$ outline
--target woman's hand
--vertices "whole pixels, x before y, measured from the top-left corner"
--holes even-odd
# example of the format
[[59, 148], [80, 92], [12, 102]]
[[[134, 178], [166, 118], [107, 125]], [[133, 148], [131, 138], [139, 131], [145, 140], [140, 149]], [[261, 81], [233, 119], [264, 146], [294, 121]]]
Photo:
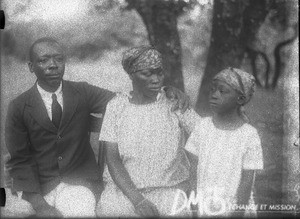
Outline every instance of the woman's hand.
[[106, 160], [108, 167], [108, 169], [115, 183], [128, 198], [135, 207], [135, 212], [139, 215], [143, 217], [151, 217], [159, 216], [158, 211], [155, 205], [148, 200], [144, 198], [144, 196], [140, 193], [131, 179], [129, 174], [123, 164], [120, 156], [117, 143], [108, 142], [104, 142], [106, 153]]
[[137, 214], [143, 217], [158, 217], [159, 215], [159, 213], [155, 205], [147, 199], [144, 199], [136, 205], [135, 206], [135, 210]]
[[167, 86], [168, 87], [164, 87], [165, 93], [166, 93], [166, 97], [171, 100], [175, 100], [176, 101], [171, 110], [174, 111], [179, 109], [182, 112], [180, 113], [184, 113], [191, 105], [190, 102], [190, 98], [183, 92], [175, 87]]

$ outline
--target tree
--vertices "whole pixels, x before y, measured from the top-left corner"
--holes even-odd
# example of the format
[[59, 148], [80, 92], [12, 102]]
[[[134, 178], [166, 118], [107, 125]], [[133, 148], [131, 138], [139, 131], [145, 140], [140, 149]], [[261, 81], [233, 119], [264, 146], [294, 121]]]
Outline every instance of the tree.
[[[259, 28], [264, 21], [267, 15], [272, 12], [274, 13], [273, 19], [279, 22], [283, 26], [287, 24], [286, 15], [288, 3], [290, 1], [284, 0], [229, 0], [215, 0], [213, 8], [213, 19], [211, 39], [206, 66], [199, 92], [196, 108], [199, 113], [204, 116], [209, 114], [209, 106], [208, 102], [209, 86], [211, 79], [221, 70], [230, 66], [239, 68], [246, 54], [248, 54], [252, 64], [253, 73], [257, 80], [258, 85], [262, 85], [257, 76], [258, 72], [256, 64], [256, 60], [259, 55], [264, 59], [266, 65], [265, 80], [267, 89], [269, 85], [270, 66], [269, 57], [261, 51], [255, 49], [253, 45], [257, 33]], [[275, 53], [276, 65], [274, 78], [270, 85], [275, 88], [280, 72], [280, 56], [278, 55], [281, 49], [295, 38], [296, 34], [293, 38], [278, 44], [274, 52]]]
[[191, 4], [188, 1], [180, 0], [126, 0], [128, 4], [126, 9], [134, 9], [138, 12], [142, 19], [146, 27], [150, 44], [157, 48], [163, 55], [163, 63], [166, 75], [165, 82], [166, 85], [171, 85], [180, 89], [184, 90], [183, 78], [182, 74], [181, 51], [181, 47], [179, 35], [177, 27], [177, 17], [185, 11], [183, 10]]
[[208, 105], [209, 84], [213, 77], [221, 70], [228, 66], [236, 67], [239, 68], [244, 57], [245, 51], [247, 46], [253, 39], [257, 29], [266, 16], [267, 12], [265, 8], [266, 1], [256, 0], [247, 1], [231, 0], [233, 1], [215, 0], [213, 8], [213, 22], [212, 27], [211, 42], [208, 54], [206, 67], [199, 93], [198, 100], [196, 106], [197, 110], [204, 116], [208, 113]]

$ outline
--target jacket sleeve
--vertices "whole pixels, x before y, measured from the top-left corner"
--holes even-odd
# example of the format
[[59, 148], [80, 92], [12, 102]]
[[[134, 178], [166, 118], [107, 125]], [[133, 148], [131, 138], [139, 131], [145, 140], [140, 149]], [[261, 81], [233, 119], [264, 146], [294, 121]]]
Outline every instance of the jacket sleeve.
[[104, 114], [105, 112], [106, 106], [109, 101], [116, 95], [115, 93], [106, 89], [101, 88], [96, 86], [91, 85], [85, 82], [84, 85], [84, 91], [85, 89], [88, 105], [89, 105], [90, 113], [100, 113]]
[[12, 190], [16, 191], [35, 192], [40, 193], [40, 184], [39, 184], [37, 168], [36, 164], [30, 149], [30, 141], [28, 131], [24, 123], [23, 115], [22, 114], [23, 108], [19, 106], [13, 102], [9, 103], [8, 111], [6, 120], [5, 131], [5, 136], [6, 146], [10, 155], [10, 159], [7, 161], [6, 165], [8, 169], [10, 177], [12, 178]]

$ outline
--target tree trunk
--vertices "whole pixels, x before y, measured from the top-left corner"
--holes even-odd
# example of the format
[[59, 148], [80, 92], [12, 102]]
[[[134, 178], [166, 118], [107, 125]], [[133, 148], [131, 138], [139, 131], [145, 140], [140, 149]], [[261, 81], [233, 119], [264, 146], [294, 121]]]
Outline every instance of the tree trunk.
[[170, 85], [178, 88], [184, 91], [184, 86], [182, 73], [181, 52], [181, 47], [179, 35], [177, 27], [177, 19], [183, 8], [180, 3], [173, 1], [151, 0], [127, 0], [128, 4], [129, 4], [128, 8], [134, 8], [140, 14], [148, 32], [148, 36], [150, 44], [157, 48], [161, 52], [163, 56], [163, 63], [165, 71], [165, 85]]
[[283, 146], [284, 158], [284, 167], [285, 171], [283, 176], [283, 192], [285, 196], [284, 204], [290, 204], [297, 205], [299, 210], [300, 204], [300, 161], [299, 138], [299, 59], [299, 38], [292, 44], [294, 45], [290, 48], [294, 48], [286, 70], [284, 76], [284, 97], [283, 101], [284, 105], [284, 142]]
[[210, 46], [208, 54], [206, 67], [200, 88], [197, 102], [196, 109], [201, 116], [206, 116], [210, 113], [208, 99], [210, 82], [217, 73], [228, 66], [239, 68], [242, 63], [246, 50], [251, 44], [260, 25], [264, 20], [267, 13], [266, 4], [267, 6], [267, 1], [257, 0], [230, 0], [232, 1], [224, 0], [215, 0], [213, 11], [213, 20]]

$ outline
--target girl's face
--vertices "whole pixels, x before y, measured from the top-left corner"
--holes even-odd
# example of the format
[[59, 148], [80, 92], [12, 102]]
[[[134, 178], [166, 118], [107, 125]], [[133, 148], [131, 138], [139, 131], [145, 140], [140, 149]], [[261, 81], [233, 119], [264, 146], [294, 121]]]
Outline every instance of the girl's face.
[[231, 86], [224, 82], [219, 80], [214, 80], [211, 85], [210, 93], [209, 98], [209, 103], [211, 108], [213, 112], [220, 114], [228, 113], [234, 111], [232, 110], [236, 110], [239, 105], [240, 105], [238, 100], [241, 95], [234, 89]]
[[130, 76], [131, 79], [133, 84], [133, 89], [135, 89], [146, 97], [152, 98], [156, 98], [157, 95], [160, 91], [163, 85], [164, 77], [163, 69], [162, 68], [158, 68], [156, 69], [147, 69], [139, 71], [136, 72], [131, 75]]

